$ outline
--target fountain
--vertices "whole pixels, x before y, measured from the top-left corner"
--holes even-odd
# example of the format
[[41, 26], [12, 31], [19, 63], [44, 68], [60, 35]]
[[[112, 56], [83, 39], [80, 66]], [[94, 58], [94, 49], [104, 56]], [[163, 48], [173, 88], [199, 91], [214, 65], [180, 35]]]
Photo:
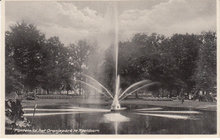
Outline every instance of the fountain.
[[[165, 130], [167, 134], [193, 134], [191, 133], [200, 134], [206, 132], [209, 134], [215, 134], [216, 129], [214, 124], [216, 124], [216, 113], [208, 112], [201, 113], [200, 111], [192, 111], [191, 109], [187, 110], [175, 109], [170, 110], [169, 108], [164, 107], [160, 107], [138, 106], [137, 108], [122, 112], [114, 112], [117, 111], [123, 110], [126, 108], [121, 107], [120, 102], [126, 98], [139, 90], [146, 88], [152, 85], [157, 84], [157, 82], [152, 82], [149, 80], [142, 80], [138, 82], [132, 84], [122, 91], [120, 87], [120, 76], [118, 73], [118, 28], [117, 9], [115, 4], [115, 29], [114, 36], [115, 34], [114, 43], [116, 56], [115, 57], [115, 87], [114, 94], [98, 81], [90, 75], [79, 73], [83, 76], [91, 80], [86, 81], [86, 82], [80, 79], [73, 79], [74, 81], [82, 83], [90, 88], [95, 89], [99, 93], [104, 95], [112, 100], [110, 109], [102, 108], [98, 108], [88, 104], [84, 106], [80, 101], [78, 103], [78, 98], [72, 99], [76, 102], [77, 106], [71, 102], [68, 104], [64, 101], [66, 103], [60, 103], [56, 105], [49, 102], [45, 105], [40, 106], [35, 111], [33, 108], [25, 107], [24, 110], [25, 111], [24, 116], [30, 119], [33, 118], [33, 111], [36, 117], [35, 118], [35, 124], [38, 129], [47, 130], [55, 129], [64, 130], [68, 129], [73, 130], [101, 130], [96, 133], [99, 134], [109, 134], [113, 132], [116, 134], [161, 134], [161, 130]], [[171, 119], [175, 119], [177, 125], [173, 125]], [[68, 132], [74, 134], [81, 134], [81, 132], [75, 132]], [[207, 121], [207, 116], [209, 120], [215, 121], [210, 125], [210, 121]], [[163, 118], [161, 119], [151, 119], [153, 118]], [[164, 124], [162, 129], [160, 124]], [[177, 126], [182, 126], [180, 127], [177, 130]], [[32, 130], [31, 133], [35, 133]], [[92, 84], [96, 83], [95, 86]], [[188, 123], [189, 121], [193, 123]]]
[[118, 96], [119, 98], [119, 94], [120, 90], [119, 92], [120, 82], [120, 78], [118, 74], [118, 15], [117, 6], [115, 3], [114, 9], [115, 25], [115, 33], [114, 31], [115, 35], [114, 43], [115, 49], [115, 68], [116, 72], [115, 70], [116, 75], [115, 88], [115, 94], [111, 107], [111, 111], [114, 111], [121, 110], [121, 105], [120, 107]]
[[[104, 95], [109, 97], [113, 100], [111, 106], [111, 111], [125, 110], [124, 109], [126, 108], [121, 108], [120, 101], [127, 97], [128, 96], [133, 95], [131, 94], [141, 89], [145, 88], [154, 84], [156, 84], [156, 82], [152, 82], [149, 80], [143, 80], [135, 83], [130, 86], [120, 94], [120, 77], [118, 74], [118, 36], [118, 15], [117, 6], [117, 2], [114, 2], [114, 6], [113, 10], [114, 14], [114, 38], [115, 56], [115, 93], [113, 98], [113, 94], [104, 86], [98, 81], [94, 78], [88, 75], [84, 74], [81, 73], [81, 75], [86, 77], [95, 82], [102, 88], [104, 89], [107, 94], [104, 94]], [[102, 93], [99, 88], [97, 88], [94, 86], [88, 83], [81, 80], [75, 80], [82, 83], [86, 85], [91, 88], [92, 88], [99, 92], [97, 93]], [[137, 88], [133, 90], [131, 89], [134, 88], [136, 87]], [[142, 85], [141, 87], [137, 87], [138, 86], [139, 86]], [[131, 92], [127, 93], [129, 90]]]
[[116, 80], [116, 85], [115, 94], [111, 107], [111, 111], [115, 111], [120, 110], [122, 109], [119, 103], [119, 98], [118, 100], [119, 94], [120, 90], [119, 92], [120, 77], [118, 76]]
[[[112, 99], [113, 100], [111, 106], [111, 111], [117, 111], [126, 109], [127, 108], [122, 108], [120, 104], [120, 101], [131, 95], [135, 92], [142, 89], [146, 88], [153, 85], [158, 84], [158, 82], [152, 82], [149, 80], [143, 80], [135, 83], [130, 86], [121, 93], [120, 92], [120, 76], [118, 75], [116, 79], [116, 81], [115, 92], [114, 97], [111, 92], [99, 82], [97, 80], [90, 76], [85, 74], [80, 74], [85, 77], [88, 78], [94, 82], [99, 83], [97, 84], [105, 90], [104, 94], [99, 88], [98, 88], [90, 84], [80, 80], [74, 80], [80, 82], [91, 88], [95, 89], [97, 92], [102, 94]], [[128, 92], [129, 91], [131, 92]]]

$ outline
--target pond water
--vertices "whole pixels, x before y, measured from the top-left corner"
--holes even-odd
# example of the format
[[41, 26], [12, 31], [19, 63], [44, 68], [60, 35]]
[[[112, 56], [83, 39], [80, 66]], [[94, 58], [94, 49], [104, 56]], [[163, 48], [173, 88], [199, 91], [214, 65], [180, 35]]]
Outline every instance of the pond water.
[[216, 112], [206, 111], [202, 111], [186, 109], [181, 109], [164, 107], [160, 107], [141, 105], [132, 105], [122, 106], [127, 108], [126, 110], [118, 112], [111, 112], [109, 109], [110, 105], [100, 107], [99, 105], [70, 105], [50, 105], [42, 106], [38, 107], [35, 113], [35, 115], [33, 118], [33, 107], [28, 107], [24, 108], [27, 119], [32, 122], [34, 129], [51, 130], [71, 130], [71, 134], [216, 134]]

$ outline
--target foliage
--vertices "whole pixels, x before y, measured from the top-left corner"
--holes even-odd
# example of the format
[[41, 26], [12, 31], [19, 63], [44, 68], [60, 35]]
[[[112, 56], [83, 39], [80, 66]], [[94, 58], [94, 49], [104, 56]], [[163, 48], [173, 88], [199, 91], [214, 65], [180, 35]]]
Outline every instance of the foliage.
[[26, 118], [24, 118], [23, 114], [25, 113], [22, 110], [22, 106], [20, 100], [16, 99], [17, 100], [10, 99], [5, 101], [5, 115], [6, 119], [4, 120], [6, 120], [5, 124], [6, 128], [6, 133], [16, 133], [15, 127], [16, 128], [29, 128], [30, 126], [30, 122], [28, 122]]
[[216, 92], [216, 52], [216, 42], [217, 36], [216, 38], [216, 33], [212, 32], [207, 32], [202, 34], [201, 39], [203, 43], [201, 45], [199, 50], [199, 54], [200, 54], [196, 63], [197, 67], [194, 73], [194, 77], [196, 82], [196, 88], [207, 92]]
[[[134, 35], [131, 41], [121, 42], [119, 44], [119, 73], [121, 77], [121, 85], [122, 89], [127, 87], [133, 83], [145, 79], [149, 79], [153, 81], [157, 81], [161, 83], [161, 88], [168, 91], [172, 94], [180, 95], [181, 91], [189, 93], [196, 90], [213, 91], [212, 89], [216, 86], [216, 38], [215, 33], [211, 32], [207, 32], [198, 35], [192, 34], [175, 34], [171, 37], [167, 37], [154, 33], [150, 35], [142, 34], [138, 34]], [[106, 56], [104, 66], [105, 68], [106, 81], [109, 85], [110, 88], [112, 83], [110, 79], [114, 79], [113, 73], [115, 65], [112, 53], [114, 53], [113, 47], [106, 51]]]
[[36, 76], [42, 73], [41, 65], [42, 63], [42, 56], [40, 52], [41, 48], [44, 46], [45, 38], [43, 34], [41, 34], [39, 30], [37, 30], [35, 26], [26, 24], [27, 23], [19, 23], [11, 27], [11, 31], [6, 32], [6, 62], [11, 61], [11, 62], [7, 67], [6, 65], [6, 70], [9, 69], [9, 71], [15, 71], [16, 75], [10, 75], [10, 72], [6, 73], [6, 77], [8, 77], [12, 76], [11, 80], [13, 81], [13, 78], [18, 80], [18, 77], [20, 80], [16, 83], [18, 84], [22, 83], [25, 87], [26, 89], [33, 90], [39, 83], [36, 78]]
[[[73, 80], [75, 79], [86, 80], [80, 75], [81, 73], [94, 74], [109, 89], [113, 92], [115, 84], [115, 52], [113, 44], [106, 50], [105, 55], [104, 62], [99, 64], [95, 61], [99, 56], [99, 51], [95, 50], [96, 45], [92, 44], [85, 40], [80, 40], [75, 44], [71, 44], [66, 46], [60, 41], [58, 37], [53, 37], [46, 39], [44, 34], [39, 31], [34, 25], [22, 23], [11, 26], [11, 30], [6, 32], [6, 94], [14, 91], [19, 92], [23, 90], [27, 90], [32, 91], [36, 88], [41, 88], [47, 90], [47, 93], [65, 90], [67, 91], [72, 90], [82, 92], [83, 85]], [[169, 37], [154, 33], [149, 35], [141, 33], [135, 34], [131, 40], [119, 42], [118, 74], [121, 76], [121, 86], [122, 90], [126, 88], [133, 83], [145, 79], [149, 79], [152, 81], [157, 81], [161, 83], [159, 92], [167, 91], [171, 94], [179, 95], [183, 92], [192, 93], [199, 90], [210, 92], [216, 92], [216, 32], [205, 32], [200, 34], [175, 34]], [[102, 70], [103, 74], [98, 76], [98, 68]]]
[[58, 37], [53, 37], [46, 39], [44, 34], [39, 31], [34, 25], [22, 22], [11, 26], [10, 31], [6, 31], [6, 93], [10, 93], [14, 91], [19, 92], [23, 90], [28, 91], [32, 91], [37, 88], [41, 88], [46, 90], [49, 95], [50, 92], [65, 90], [69, 91], [73, 89], [73, 82], [72, 77], [78, 73], [83, 71], [87, 66], [87, 59], [92, 47], [84, 40], [80, 40], [77, 45], [73, 44], [67, 47], [62, 43], [60, 41]]

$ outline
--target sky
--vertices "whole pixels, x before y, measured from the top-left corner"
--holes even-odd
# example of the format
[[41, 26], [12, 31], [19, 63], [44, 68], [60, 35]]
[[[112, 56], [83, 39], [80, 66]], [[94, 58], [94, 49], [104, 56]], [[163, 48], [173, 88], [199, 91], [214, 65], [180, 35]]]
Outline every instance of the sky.
[[146, 0], [140, 1], [121, 1], [117, 2], [107, 1], [76, 1], [60, 2], [52, 1], [48, 2], [32, 1], [25, 1], [21, 2], [15, 1], [6, 1], [6, 30], [10, 29], [9, 27], [17, 22], [21, 22], [24, 21], [28, 23], [35, 24], [39, 30], [45, 34], [47, 38], [57, 35], [64, 44], [75, 43], [79, 40], [85, 39], [102, 41], [103, 44], [109, 41], [107, 38], [111, 38], [113, 34], [112, 33], [115, 29], [116, 22], [118, 24], [119, 40], [124, 41], [128, 40], [136, 33], [145, 33], [149, 34], [154, 33], [162, 34], [169, 36], [175, 33], [199, 33], [203, 31], [216, 31], [216, 0]]

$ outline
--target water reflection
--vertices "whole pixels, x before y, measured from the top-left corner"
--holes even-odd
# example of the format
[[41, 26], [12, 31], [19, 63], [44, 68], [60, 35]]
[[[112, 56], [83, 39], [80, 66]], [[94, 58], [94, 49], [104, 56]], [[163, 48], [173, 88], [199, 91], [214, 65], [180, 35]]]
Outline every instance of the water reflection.
[[110, 122], [126, 122], [130, 120], [128, 117], [124, 116], [119, 113], [109, 113], [104, 115], [105, 120], [106, 120]]
[[[52, 108], [46, 109], [42, 109], [40, 108], [35, 110], [38, 111], [48, 111], [46, 112], [50, 111], [48, 112], [53, 111], [64, 111], [79, 112], [108, 112], [111, 110], [107, 109], [94, 108], [90, 108], [76, 107], [72, 107], [69, 109], [64, 108], [62, 109], [50, 109]], [[32, 111], [35, 109], [31, 108], [25, 108], [22, 110], [27, 111]]]
[[161, 117], [169, 118], [176, 119], [191, 119], [190, 116], [182, 115], [175, 115], [171, 114], [173, 115], [165, 114], [157, 114], [143, 113], [136, 113], [136, 114], [148, 116]]
[[176, 114], [199, 114], [202, 112], [196, 111], [149, 111], [143, 110], [145, 111], [141, 110], [142, 111], [138, 110], [141, 112], [154, 113], [161, 113], [165, 114], [163, 113]]
[[146, 108], [136, 109], [134, 110], [141, 111], [154, 110], [161, 110], [163, 108], [157, 108], [159, 107], [155, 108]]
[[118, 134], [118, 128], [120, 124], [120, 123], [125, 122], [131, 121], [130, 120], [128, 117], [124, 116], [119, 113], [109, 113], [104, 115], [104, 120], [108, 122], [113, 123], [114, 127], [115, 134]]
[[[141, 106], [127, 106], [128, 110], [123, 111], [119, 112], [112, 112], [108, 109], [95, 107], [95, 106], [90, 107], [88, 106], [81, 106], [81, 107], [69, 105], [63, 106], [54, 106], [54, 108], [51, 106], [42, 106], [36, 110], [33, 124], [36, 129], [85, 129], [100, 130], [95, 133], [90, 134], [212, 134], [216, 133], [216, 112], [210, 112], [191, 110], [177, 110], [168, 108], [164, 108]], [[31, 121], [33, 117], [33, 111], [30, 107], [25, 109], [25, 116]], [[108, 108], [109, 106], [105, 107]]]

